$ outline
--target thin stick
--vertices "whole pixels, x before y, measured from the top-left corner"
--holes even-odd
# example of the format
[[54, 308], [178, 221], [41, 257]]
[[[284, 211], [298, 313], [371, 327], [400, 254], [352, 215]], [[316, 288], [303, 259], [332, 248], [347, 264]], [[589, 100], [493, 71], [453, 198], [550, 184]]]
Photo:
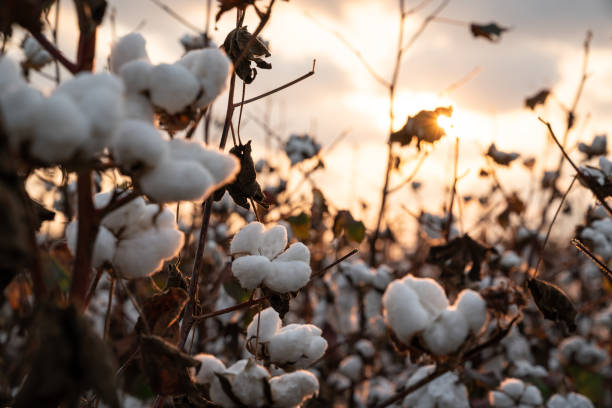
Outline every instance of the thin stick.
[[133, 361], [140, 351], [140, 347], [139, 345], [136, 349], [128, 358], [119, 368], [116, 372], [115, 376], [118, 377], [132, 361]]
[[452, 184], [450, 200], [448, 211], [448, 217], [445, 228], [445, 240], [448, 241], [450, 237], [451, 227], [453, 219], [453, 211], [454, 201], [456, 193], [457, 173], [459, 154], [459, 137], [456, 137], [456, 140], [454, 154], [454, 163], [453, 184]]
[[[60, 4], [61, 0], [57, 0], [55, 7], [54, 26], [52, 32], [53, 41], [56, 47], [58, 43], [58, 32], [59, 26]], [[61, 76], [59, 67], [59, 63], [57, 59], [55, 59], [55, 79], [58, 85], [61, 81]]]
[[470, 81], [478, 75], [482, 70], [482, 66], [477, 66], [471, 71], [463, 77], [456, 81], [450, 85], [448, 87], [438, 94], [438, 97], [441, 97], [445, 95], [448, 95], [465, 84]]
[[200, 315], [194, 315], [193, 318], [195, 321], [199, 321], [229, 313], [246, 308], [250, 308], [259, 304], [267, 300], [267, 295], [259, 298], [245, 301], [230, 307], [229, 307], [215, 311]]
[[450, 0], [443, 0], [437, 8], [429, 15], [424, 19], [421, 25], [418, 29], [413, 35], [407, 42], [402, 51], [405, 51], [413, 45], [413, 44], [424, 31], [430, 22], [449, 4]]
[[201, 35], [200, 30], [196, 26], [192, 24], [168, 6], [159, 0], [150, 0], [168, 14], [185, 26], [196, 33]]
[[108, 337], [110, 326], [112, 307], [112, 302], [114, 293], [115, 285], [115, 280], [112, 276], [111, 278], [108, 299], [107, 310], [106, 310], [104, 330], [103, 336], [103, 340], [106, 340]]
[[242, 86], [241, 103], [238, 105], [240, 106], [239, 113], [237, 128], [237, 132], [238, 140], [239, 144], [242, 145], [242, 143], [240, 135], [241, 122], [244, 104], [244, 100], [246, 91], [246, 82], [242, 80]]
[[89, 304], [95, 293], [98, 284], [102, 274], [104, 272], [102, 268], [99, 268], [96, 273], [96, 275], [88, 293], [85, 299], [83, 307], [83, 310], [87, 310]]
[[564, 203], [576, 180], [577, 180], [577, 176], [574, 176], [571, 183], [566, 190], [556, 210], [552, 220], [549, 226], [543, 243], [535, 270], [532, 278], [537, 278], [539, 272], [539, 268], [543, 259], [543, 253], [549, 239], [553, 226], [556, 221], [558, 216], [560, 213]]
[[603, 262], [598, 259], [596, 255], [585, 246], [580, 240], [576, 238], [572, 238], [570, 242], [593, 262], [598, 266], [600, 270], [608, 279], [612, 284], [612, 271]]
[[390, 83], [379, 74], [376, 71], [370, 64], [361, 52], [355, 47], [338, 31], [325, 26], [319, 21], [308, 11], [301, 9], [302, 13], [311, 19], [315, 23], [321, 27], [321, 28], [335, 36], [339, 40], [340, 40], [347, 49], [353, 53], [362, 64], [372, 77], [383, 86], [386, 87], [390, 86]]
[[555, 135], [551, 125], [549, 122], [547, 122], [540, 117], [537, 118], [548, 128], [550, 134], [554, 141], [560, 149], [563, 155], [570, 164], [574, 169], [581, 180], [593, 193], [597, 198], [610, 216], [612, 216], [612, 210], [601, 193], [597, 189], [592, 187], [589, 181], [582, 172], [572, 160], [567, 153]]
[[355, 248], [350, 251], [350, 252], [343, 256], [339, 258], [312, 276], [307, 284], [308, 285], [309, 284], [322, 275], [328, 270], [332, 268], [360, 251], [356, 248]]
[[47, 52], [48, 52], [58, 61], [69, 71], [74, 74], [78, 73], [78, 68], [76, 64], [72, 62], [53, 44], [40, 32], [35, 32], [31, 31], [30, 33]]
[[307, 73], [294, 80], [291, 81], [283, 85], [266, 92], [257, 96], [243, 101], [239, 103], [234, 104], [233, 107], [236, 108], [243, 105], [253, 102], [266, 97], [289, 87], [315, 74], [315, 70], [316, 58], [313, 62], [312, 69]]
[[471, 24], [468, 22], [444, 17], [436, 16], [432, 21], [444, 23], [461, 26], [468, 26]]
[[147, 319], [140, 306], [132, 293], [127, 286], [120, 277], [116, 277], [116, 279], [119, 283], [122, 289], [127, 295], [134, 307], [137, 311], [143, 323], [144, 329], [147, 334], [151, 334], [151, 330], [148, 323]]

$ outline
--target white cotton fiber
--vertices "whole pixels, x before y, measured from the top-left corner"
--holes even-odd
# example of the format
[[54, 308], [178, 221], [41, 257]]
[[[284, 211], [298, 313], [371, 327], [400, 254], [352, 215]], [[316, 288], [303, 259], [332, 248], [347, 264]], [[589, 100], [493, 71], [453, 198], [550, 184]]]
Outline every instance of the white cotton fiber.
[[[126, 227], [135, 223], [136, 223], [146, 205], [145, 200], [141, 197], [137, 197], [137, 198], [111, 212], [102, 219], [102, 224], [116, 235], [120, 235], [121, 231], [125, 231]], [[98, 193], [94, 198], [95, 208], [102, 208], [108, 205], [112, 196], [112, 192]]]
[[477, 334], [485, 323], [487, 314], [485, 301], [478, 293], [472, 290], [467, 289], [462, 291], [461, 291], [455, 303], [457, 310], [463, 314], [463, 316], [467, 322], [470, 330], [475, 334]]
[[231, 66], [231, 62], [224, 52], [217, 48], [208, 48], [204, 49], [191, 51], [184, 55], [178, 63], [183, 65], [197, 78], [201, 85], [203, 90], [203, 95], [198, 99], [197, 104], [198, 108], [203, 108], [209, 104], [226, 88], [229, 76]]
[[251, 222], [240, 230], [233, 238], [230, 247], [230, 252], [232, 255], [243, 254], [259, 255], [257, 250], [262, 235], [265, 230], [265, 228], [263, 224], [259, 222]]
[[269, 260], [274, 258], [283, 251], [287, 244], [287, 231], [285, 227], [281, 225], [275, 225], [264, 232], [261, 238], [260, 245], [260, 249], [261, 255], [266, 256]]
[[129, 93], [125, 95], [124, 104], [124, 109], [125, 107], [124, 116], [127, 119], [135, 119], [143, 121], [150, 123], [153, 123], [154, 117], [154, 113], [153, 108], [150, 103], [147, 97], [141, 94], [137, 93]]
[[148, 171], [140, 177], [139, 182], [140, 187], [143, 192], [152, 199], [157, 202], [189, 201], [202, 199], [212, 192], [213, 182], [212, 177], [206, 169], [194, 162], [183, 162], [167, 159], [159, 163], [152, 169]]
[[2, 94], [12, 87], [18, 84], [22, 81], [19, 68], [15, 62], [11, 59], [5, 56], [0, 56], [0, 94]]
[[249, 289], [249, 290], [254, 289], [259, 286], [273, 269], [273, 265], [266, 257], [254, 255], [252, 256], [245, 256], [234, 260], [232, 264], [232, 273], [238, 280], [242, 288]]
[[52, 95], [50, 98], [43, 100], [32, 114], [31, 118], [33, 125], [33, 137], [29, 152], [36, 158], [49, 164], [67, 161], [73, 157], [79, 145], [87, 139], [90, 129], [89, 124], [71, 99], [62, 95]]
[[200, 142], [181, 139], [174, 139], [168, 142], [169, 147], [172, 157], [176, 160], [187, 160], [197, 162], [208, 170], [213, 178], [215, 185], [224, 184], [232, 180], [240, 169], [238, 159], [233, 155], [224, 153], [218, 150], [207, 148]]
[[232, 385], [232, 389], [236, 397], [245, 405], [249, 407], [260, 407], [265, 405], [264, 383], [270, 376], [269, 372], [263, 367], [256, 364], [253, 360], [249, 359], [246, 364], [243, 370], [238, 373], [233, 379]]
[[97, 88], [82, 98], [79, 108], [85, 118], [89, 121], [90, 127], [90, 136], [80, 148], [90, 155], [102, 152], [108, 146], [112, 143], [116, 131], [123, 116], [123, 95], [114, 91], [109, 88]]
[[500, 391], [492, 391], [489, 395], [489, 402], [493, 407], [498, 408], [512, 408], [517, 406], [514, 400], [504, 393]]
[[36, 68], [40, 68], [54, 59], [40, 44], [37, 40], [32, 37], [28, 36], [24, 41], [22, 46], [25, 55], [28, 61]]
[[8, 134], [11, 145], [15, 150], [23, 141], [30, 139], [33, 126], [32, 116], [44, 98], [40, 92], [23, 83], [20, 82], [4, 91], [0, 90], [0, 110], [2, 117], [2, 123]]
[[139, 120], [126, 120], [121, 123], [113, 146], [111, 150], [114, 160], [124, 168], [131, 170], [138, 167], [153, 167], [163, 161], [164, 157], [168, 152], [168, 147], [167, 143], [162, 137], [158, 130], [150, 123]]
[[455, 309], [445, 309], [423, 333], [423, 338], [428, 349], [437, 355], [445, 355], [457, 351], [468, 335], [468, 324], [462, 313]]
[[351, 355], [344, 358], [340, 363], [338, 367], [339, 372], [344, 375], [348, 378], [353, 382], [357, 382], [361, 379], [363, 366], [363, 362], [360, 356], [355, 355]]
[[543, 402], [541, 394], [538, 388], [533, 385], [527, 385], [519, 401], [522, 404], [528, 404], [534, 406], [539, 405]]
[[[92, 265], [96, 268], [101, 267], [106, 262], [111, 262], [115, 253], [117, 243], [117, 239], [115, 237], [108, 229], [103, 226], [100, 226], [95, 242], [94, 247]], [[78, 239], [78, 221], [72, 221], [67, 225], [65, 233], [68, 247], [73, 254], [76, 254]]]
[[276, 292], [280, 293], [295, 292], [304, 286], [309, 281], [311, 273], [311, 269], [309, 265], [301, 261], [288, 261], [288, 262], [276, 260], [272, 262], [272, 270], [264, 277], [264, 285]]
[[149, 276], [158, 270], [162, 265], [163, 261], [174, 257], [178, 252], [183, 244], [184, 237], [182, 233], [175, 229], [164, 228], [162, 229], [147, 231], [135, 235], [120, 241], [117, 247], [113, 263], [121, 276], [130, 279]]
[[413, 336], [417, 333], [422, 331], [428, 327], [433, 319], [431, 315], [426, 311], [419, 301], [419, 297], [415, 291], [400, 280], [396, 280], [387, 287], [382, 300], [385, 311], [385, 320], [399, 339], [406, 344], [410, 343]]
[[263, 343], [268, 341], [281, 329], [282, 323], [278, 313], [272, 308], [268, 307], [256, 315], [252, 322], [251, 322], [247, 328], [247, 340], [248, 340], [257, 336], [258, 326], [259, 321], [259, 342]]
[[82, 72], [71, 78], [63, 82], [54, 90], [53, 95], [62, 95], [70, 97], [79, 106], [85, 97], [99, 89], [103, 89], [121, 95], [125, 92], [123, 83], [118, 77], [110, 73], [106, 72], [95, 74], [88, 72]]
[[310, 263], [310, 254], [309, 250], [307, 246], [300, 242], [295, 242], [297, 243], [292, 244], [288, 249], [276, 257], [274, 261], [298, 261], [303, 262], [309, 265]]
[[430, 278], [417, 278], [412, 275], [408, 275], [404, 278], [405, 284], [413, 288], [419, 297], [419, 301], [431, 316], [435, 317], [445, 309], [449, 304], [444, 289], [434, 280]]
[[124, 84], [127, 93], [140, 93], [149, 89], [151, 82], [151, 72], [154, 66], [147, 60], [139, 59], [130, 61], [124, 64], [119, 71], [119, 74]]
[[519, 379], [511, 378], [507, 378], [500, 384], [500, 388], [505, 394], [518, 401], [525, 389], [525, 383]]
[[271, 390], [272, 398], [275, 407], [284, 408], [289, 408], [298, 406], [307, 399], [318, 393], [319, 385], [317, 378], [310, 372], [304, 370], [300, 370], [295, 372], [275, 377], [269, 380]]
[[554, 394], [548, 401], [545, 408], [594, 408], [594, 405], [591, 400], [583, 395], [576, 393], [569, 393], [564, 397], [559, 394]]
[[215, 377], [215, 373], [220, 373], [225, 371], [226, 369], [225, 365], [218, 359], [214, 356], [210, 354], [201, 353], [194, 356], [193, 357], [201, 362], [200, 368], [195, 377], [196, 382], [203, 384], [210, 384]]
[[148, 60], [148, 56], [146, 50], [146, 41], [142, 35], [138, 33], [130, 33], [120, 38], [112, 47], [110, 57], [110, 67], [112, 72], [119, 73], [122, 66], [126, 63], [133, 60], [142, 59]]
[[197, 95], [200, 89], [200, 85], [195, 77], [184, 66], [177, 64], [159, 64], [151, 69], [150, 82], [150, 95], [152, 103], [169, 113], [174, 114], [182, 111], [189, 105], [194, 102]]
[[309, 324], [291, 324], [280, 329], [268, 342], [267, 347], [267, 351], [271, 362], [281, 366], [287, 364], [293, 368], [304, 368], [314, 361], [323, 356], [328, 344], [321, 336], [321, 330], [316, 326]]

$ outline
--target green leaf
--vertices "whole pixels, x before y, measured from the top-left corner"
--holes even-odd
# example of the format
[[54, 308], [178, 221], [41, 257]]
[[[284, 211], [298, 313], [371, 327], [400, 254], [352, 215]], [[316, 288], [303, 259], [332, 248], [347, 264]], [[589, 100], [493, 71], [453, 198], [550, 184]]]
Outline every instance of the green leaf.
[[300, 240], [304, 240], [308, 239], [309, 235], [309, 231], [311, 226], [311, 219], [309, 215], [302, 211], [299, 215], [287, 217], [286, 221], [290, 224], [294, 237], [295, 236]]

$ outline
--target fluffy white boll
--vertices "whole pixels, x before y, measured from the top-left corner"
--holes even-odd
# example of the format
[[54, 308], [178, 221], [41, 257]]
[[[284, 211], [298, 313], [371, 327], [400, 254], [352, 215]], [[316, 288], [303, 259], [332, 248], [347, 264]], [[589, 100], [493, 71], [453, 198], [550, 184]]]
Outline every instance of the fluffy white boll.
[[184, 65], [199, 81], [203, 91], [203, 95], [198, 100], [196, 104], [198, 108], [203, 108], [212, 102], [227, 86], [231, 66], [231, 62], [225, 53], [221, 49], [215, 48], [205, 48], [207, 49], [194, 50], [190, 51], [181, 58], [178, 63]]
[[[117, 240], [115, 236], [108, 229], [100, 225], [94, 247], [92, 263], [93, 267], [97, 268], [102, 266], [105, 262], [112, 262], [116, 250]], [[68, 246], [70, 250], [75, 255], [76, 251], [78, 239], [78, 221], [73, 221], [68, 224], [65, 232]]]
[[313, 325], [307, 324], [291, 324], [280, 329], [278, 333], [269, 340], [267, 349], [271, 362], [280, 365], [290, 364], [293, 368], [304, 368], [314, 361], [323, 356], [327, 347], [327, 343], [321, 336], [321, 329]]
[[22, 81], [19, 68], [15, 62], [11, 59], [5, 56], [0, 56], [0, 94], [4, 93], [11, 87], [16, 85]]
[[143, 174], [139, 181], [140, 187], [145, 194], [157, 202], [167, 202], [199, 200], [211, 193], [214, 185], [212, 177], [206, 169], [197, 163], [189, 161], [183, 162], [167, 159], [159, 163], [152, 169]]
[[149, 59], [146, 49], [146, 41], [142, 35], [138, 33], [130, 33], [120, 38], [112, 47], [110, 57], [110, 67], [112, 72], [119, 73], [122, 66], [128, 62], [134, 60], [142, 59], [147, 60]]
[[168, 147], [167, 143], [162, 137], [158, 130], [150, 123], [139, 120], [125, 120], [120, 125], [115, 141], [111, 150], [115, 161], [123, 167], [130, 170], [142, 166], [151, 168], [163, 161], [165, 155], [168, 154]]
[[282, 327], [282, 322], [277, 312], [272, 307], [268, 307], [256, 315], [256, 316], [247, 328], [247, 340], [257, 337], [258, 329], [259, 324], [259, 342], [262, 343], [268, 342]]
[[196, 383], [205, 384], [209, 384], [213, 381], [216, 376], [215, 372], [216, 373], [223, 373], [226, 369], [225, 365], [218, 359], [214, 356], [210, 354], [201, 353], [194, 356], [194, 358], [200, 361], [201, 365], [199, 370], [195, 376]]
[[153, 65], [148, 60], [142, 59], [136, 59], [138, 60], [133, 60], [126, 63], [119, 69], [119, 74], [125, 86], [127, 93], [138, 93], [146, 91], [150, 88], [151, 80], [151, 73], [153, 69]]
[[295, 372], [274, 377], [269, 381], [271, 390], [272, 398], [275, 407], [283, 408], [287, 408], [299, 406], [307, 399], [318, 393], [319, 387], [319, 383], [316, 377], [310, 372], [304, 370], [300, 370]]
[[40, 92], [32, 88], [23, 82], [19, 83], [3, 92], [0, 87], [0, 111], [2, 115], [2, 122], [8, 134], [10, 143], [13, 149], [17, 149], [20, 144], [30, 139], [34, 125], [32, 121], [32, 116], [44, 98]]
[[159, 64], [151, 69], [149, 89], [152, 103], [164, 110], [168, 113], [173, 114], [180, 112], [194, 101], [199, 92], [200, 86], [197, 80], [192, 73], [183, 66], [178, 64]]

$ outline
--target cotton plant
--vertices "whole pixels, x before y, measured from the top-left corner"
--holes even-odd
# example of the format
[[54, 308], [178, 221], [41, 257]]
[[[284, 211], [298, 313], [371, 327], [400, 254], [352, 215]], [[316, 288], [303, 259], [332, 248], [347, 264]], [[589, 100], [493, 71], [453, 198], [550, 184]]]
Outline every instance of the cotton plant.
[[[427, 408], [469, 408], [468, 392], [466, 386], [460, 382], [456, 374], [451, 371], [446, 373], [406, 396], [402, 403], [402, 407], [408, 408], [412, 407]], [[435, 371], [435, 365], [429, 365], [421, 367], [415, 371], [406, 383], [404, 387], [409, 387], [417, 383]]]
[[546, 408], [594, 408], [594, 405], [590, 399], [583, 395], [578, 393], [569, 393], [564, 396], [560, 394], [555, 394], [550, 397], [546, 404]]
[[[210, 400], [221, 407], [228, 408], [243, 406], [260, 407], [268, 406], [282, 408], [289, 408], [299, 406], [305, 401], [318, 393], [319, 387], [318, 379], [310, 372], [303, 370], [272, 376], [266, 368], [255, 363], [253, 359], [243, 359], [226, 368], [224, 363], [212, 355], [206, 354], [199, 354], [194, 357], [203, 363], [194, 377], [198, 383], [209, 387]], [[266, 387], [270, 392], [265, 392]]]
[[[147, 277], [158, 271], [161, 267], [164, 261], [175, 257], [183, 245], [184, 239], [183, 233], [178, 230], [174, 214], [169, 210], [157, 204], [146, 203], [143, 197], [139, 197], [111, 212], [102, 219], [94, 245], [93, 258], [93, 266], [97, 268], [106, 265], [112, 265], [120, 277], [128, 279]], [[67, 225], [66, 234], [68, 246], [71, 252], [75, 255], [78, 239], [78, 219]], [[98, 193], [94, 198], [94, 203], [97, 209], [103, 208], [109, 203], [113, 196], [112, 192]]]
[[511, 408], [515, 407], [520, 408], [539, 407], [543, 402], [542, 396], [538, 388], [533, 385], [526, 383], [519, 379], [513, 378], [507, 378], [500, 384], [498, 389], [490, 392], [489, 395], [489, 402], [493, 408]]
[[311, 277], [310, 258], [310, 251], [304, 244], [297, 242], [285, 249], [288, 240], [286, 227], [282, 225], [275, 225], [266, 230], [263, 224], [256, 222], [251, 222], [240, 230], [233, 239], [230, 246], [230, 253], [234, 258], [232, 265], [232, 272], [244, 289], [250, 290], [263, 286], [277, 293], [284, 293], [295, 292], [304, 287]]
[[264, 358], [275, 365], [289, 370], [294, 369], [305, 368], [323, 356], [327, 347], [327, 342], [321, 335], [321, 329], [311, 324], [291, 324], [283, 326], [279, 315], [273, 308], [269, 307], [258, 313], [247, 328], [247, 349], [252, 353]]
[[284, 145], [284, 149], [291, 162], [292, 166], [315, 156], [321, 149], [321, 145], [310, 136], [306, 134], [300, 135], [292, 134]]
[[28, 35], [24, 39], [21, 45], [26, 59], [23, 64], [27, 67], [30, 67], [38, 70], [53, 61], [52, 56], [45, 50], [42, 47], [38, 41], [32, 37]]
[[594, 343], [588, 341], [584, 338], [579, 336], [571, 336], [571, 337], [564, 339], [558, 347], [560, 361], [566, 364], [575, 363], [584, 366], [597, 366], [604, 362], [607, 358], [608, 353], [603, 349]]
[[446, 355], [457, 351], [464, 343], [470, 333], [477, 335], [486, 321], [487, 315], [485, 302], [477, 292], [467, 289], [460, 292], [454, 304], [450, 305], [443, 288], [434, 280], [430, 278], [417, 278], [410, 274], [401, 279], [393, 281], [387, 288], [382, 299], [385, 312], [385, 320], [397, 338], [404, 344], [410, 344], [414, 336], [420, 336], [425, 346], [435, 355]]

